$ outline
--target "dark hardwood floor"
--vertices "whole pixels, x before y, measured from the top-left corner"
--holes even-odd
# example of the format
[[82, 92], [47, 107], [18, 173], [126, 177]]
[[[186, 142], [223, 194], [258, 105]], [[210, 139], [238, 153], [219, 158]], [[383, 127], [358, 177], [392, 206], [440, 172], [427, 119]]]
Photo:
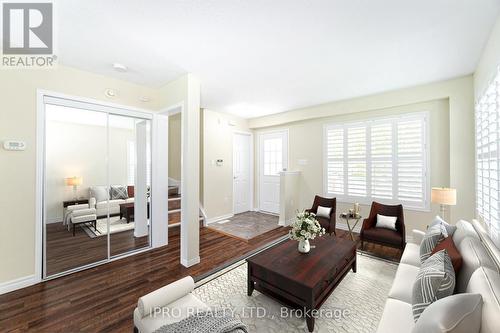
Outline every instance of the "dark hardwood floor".
[[[283, 228], [276, 229], [247, 242], [204, 228], [200, 228], [200, 251], [201, 263], [189, 268], [182, 267], [179, 262], [180, 252], [180, 241], [179, 228], [170, 228], [169, 233], [169, 245], [164, 247], [115, 261], [63, 277], [45, 282], [0, 296], [0, 332], [18, 331], [51, 332], [132, 332], [133, 320], [132, 313], [139, 297], [185, 276], [190, 275], [198, 279], [209, 274], [220, 267], [242, 258], [250, 253], [287, 233], [289, 229]], [[365, 250], [378, 256], [399, 262], [400, 251], [372, 244], [365, 244]], [[338, 230], [337, 237], [348, 238], [346, 231]]]
[[[47, 224], [46, 235], [47, 239], [46, 246], [46, 257], [47, 275], [63, 272], [67, 270], [96, 262], [107, 258], [107, 236], [90, 238], [81, 227], [77, 227], [75, 236], [61, 223]], [[132, 230], [122, 232], [111, 234], [110, 239], [110, 248], [111, 256], [122, 254], [130, 251], [147, 247], [149, 243], [148, 236], [135, 238]]]
[[198, 277], [205, 275], [220, 266], [233, 261], [286, 234], [286, 228], [276, 229], [251, 242], [245, 242], [205, 228], [200, 228], [200, 251], [201, 263], [189, 268], [182, 267], [179, 262], [180, 252], [180, 241], [179, 228], [170, 228], [169, 233], [169, 245], [164, 247], [122, 259], [23, 289], [0, 296], [0, 332], [13, 331], [56, 332], [132, 332], [133, 326], [132, 313], [139, 297], [187, 275]]

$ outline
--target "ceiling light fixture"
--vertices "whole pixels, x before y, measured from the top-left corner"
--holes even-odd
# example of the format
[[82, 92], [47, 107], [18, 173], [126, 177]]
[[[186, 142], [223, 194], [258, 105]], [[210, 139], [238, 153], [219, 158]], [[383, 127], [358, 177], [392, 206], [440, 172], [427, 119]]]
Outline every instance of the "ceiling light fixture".
[[128, 68], [128, 67], [122, 64], [118, 63], [113, 63], [113, 67], [116, 71], [121, 72], [127, 72]]
[[106, 91], [104, 92], [107, 97], [112, 98], [116, 96], [116, 91], [113, 89], [107, 88], [109, 89], [104, 90]]
[[142, 96], [138, 99], [142, 102], [149, 102], [150, 100], [151, 99], [147, 96]]

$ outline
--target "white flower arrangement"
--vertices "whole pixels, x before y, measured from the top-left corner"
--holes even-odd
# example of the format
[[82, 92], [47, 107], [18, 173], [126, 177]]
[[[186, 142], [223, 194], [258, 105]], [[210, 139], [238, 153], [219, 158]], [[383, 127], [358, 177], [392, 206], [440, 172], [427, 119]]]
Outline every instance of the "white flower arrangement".
[[290, 239], [299, 241], [303, 241], [316, 238], [317, 237], [325, 234], [325, 229], [321, 227], [319, 223], [316, 219], [314, 213], [306, 211], [297, 212], [296, 221], [292, 224], [292, 228], [289, 232]]

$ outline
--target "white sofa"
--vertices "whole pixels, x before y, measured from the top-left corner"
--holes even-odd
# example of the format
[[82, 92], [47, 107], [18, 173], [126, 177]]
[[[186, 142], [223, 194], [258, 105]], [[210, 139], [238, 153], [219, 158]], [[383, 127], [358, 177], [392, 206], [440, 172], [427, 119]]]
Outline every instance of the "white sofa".
[[171, 324], [179, 321], [198, 311], [207, 311], [211, 309], [191, 293], [195, 286], [194, 279], [190, 276], [181, 279], [152, 292], [140, 298], [133, 314], [134, 322], [134, 332], [147, 333], [153, 332], [162, 326], [167, 324]]
[[[95, 208], [97, 217], [103, 217], [107, 216], [108, 212], [108, 204], [109, 192], [106, 186], [93, 186], [89, 188], [89, 208]], [[120, 204], [134, 202], [134, 197], [124, 199], [119, 199], [109, 200], [109, 212], [110, 216], [115, 216], [120, 214]], [[99, 190], [104, 190], [106, 192], [105, 195], [101, 194], [99, 196]]]
[[[456, 277], [456, 293], [473, 293], [480, 294], [483, 300], [482, 309], [481, 328], [480, 333], [500, 333], [500, 279], [499, 268], [491, 254], [484, 245], [472, 224], [466, 221], [459, 221], [455, 232], [452, 238], [463, 259], [462, 266]], [[397, 333], [412, 332], [415, 325], [412, 312], [412, 296], [413, 284], [418, 274], [420, 265], [419, 250], [424, 233], [414, 229], [412, 242], [407, 244], [405, 249], [386, 303], [383, 314], [378, 327], [377, 333]]]

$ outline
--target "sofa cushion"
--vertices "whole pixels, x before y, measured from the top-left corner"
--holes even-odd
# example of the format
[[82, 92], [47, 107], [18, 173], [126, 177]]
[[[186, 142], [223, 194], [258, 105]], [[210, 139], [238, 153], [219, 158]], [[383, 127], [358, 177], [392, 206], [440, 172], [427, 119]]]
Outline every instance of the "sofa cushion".
[[[109, 200], [109, 206], [112, 207], [118, 206], [121, 204], [126, 202], [126, 200], [120, 199], [116, 199], [114, 200]], [[107, 209], [108, 205], [108, 201], [106, 200], [107, 201], [97, 202], [96, 204], [96, 208], [99, 209]]]
[[455, 273], [450, 258], [444, 249], [434, 254], [425, 261], [421, 266], [413, 286], [412, 295], [412, 310], [415, 321], [417, 321], [426, 308], [432, 303], [453, 293], [455, 285]]
[[365, 240], [371, 240], [377, 242], [381, 241], [387, 244], [391, 244], [396, 246], [400, 246], [402, 242], [402, 236], [396, 231], [384, 228], [380, 228], [374, 227], [376, 228], [371, 228], [363, 230], [363, 236]]
[[405, 249], [401, 258], [400, 263], [402, 263], [418, 267], [420, 267], [421, 263], [420, 258], [420, 246], [416, 244], [412, 243], [407, 243]]
[[[141, 313], [137, 307], [134, 311], [134, 324], [138, 329], [140, 333], [149, 333], [153, 332], [162, 326], [165, 325], [174, 323], [186, 318], [196, 310], [202, 311], [211, 309], [207, 305], [202, 302], [192, 294], [189, 294], [163, 307], [164, 311], [156, 315], [150, 316], [142, 317]], [[175, 309], [175, 311], [171, 311], [171, 309]]]
[[475, 230], [471, 223], [464, 220], [459, 220], [456, 225], [457, 229], [453, 235], [453, 240], [455, 244], [458, 248], [463, 239], [468, 238], [466, 237], [471, 237], [475, 238], [479, 240], [479, 236]]
[[496, 333], [500, 332], [500, 322], [499, 318], [500, 310], [500, 276], [497, 270], [482, 267], [476, 270], [472, 276], [466, 290], [469, 293], [479, 293], [482, 297], [482, 321], [480, 333]]
[[125, 186], [121, 185], [111, 185], [110, 188], [110, 199], [126, 199], [128, 198], [128, 194], [127, 189]]
[[399, 300], [407, 303], [411, 303], [412, 299], [412, 288], [414, 281], [415, 281], [419, 271], [419, 267], [411, 265], [404, 264], [400, 264], [398, 267], [391, 289], [388, 296], [390, 298]]
[[107, 187], [105, 186], [92, 186], [89, 188], [89, 192], [90, 198], [95, 198], [96, 202], [100, 202], [107, 201], [109, 198], [109, 192]]
[[411, 329], [415, 326], [412, 313], [411, 304], [398, 300], [389, 298], [386, 302], [382, 316], [378, 326], [377, 333], [390, 333], [411, 332]]
[[472, 294], [466, 293], [448, 296], [437, 301], [428, 306], [417, 321], [412, 333], [479, 333], [481, 325], [482, 309], [482, 298], [480, 294]]
[[466, 237], [461, 242], [458, 249], [462, 257], [462, 266], [459, 273], [457, 275], [457, 281], [456, 290], [461, 293], [465, 292], [470, 279], [473, 273], [481, 266], [495, 269], [496, 265], [484, 246], [479, 240], [473, 237]]
[[436, 246], [432, 252], [432, 254], [445, 249], [450, 258], [456, 275], [458, 273], [462, 265], [462, 257], [458, 251], [453, 241], [452, 237], [447, 237]]
[[457, 229], [457, 227], [449, 224], [443, 219], [439, 216], [435, 216], [434, 220], [431, 223], [429, 227], [440, 224], [444, 226], [447, 232], [448, 236], [453, 236], [454, 233]]
[[426, 260], [431, 256], [432, 252], [437, 244], [447, 237], [447, 232], [444, 226], [440, 224], [438, 224], [428, 228], [424, 237], [420, 245], [420, 259], [422, 264]]

